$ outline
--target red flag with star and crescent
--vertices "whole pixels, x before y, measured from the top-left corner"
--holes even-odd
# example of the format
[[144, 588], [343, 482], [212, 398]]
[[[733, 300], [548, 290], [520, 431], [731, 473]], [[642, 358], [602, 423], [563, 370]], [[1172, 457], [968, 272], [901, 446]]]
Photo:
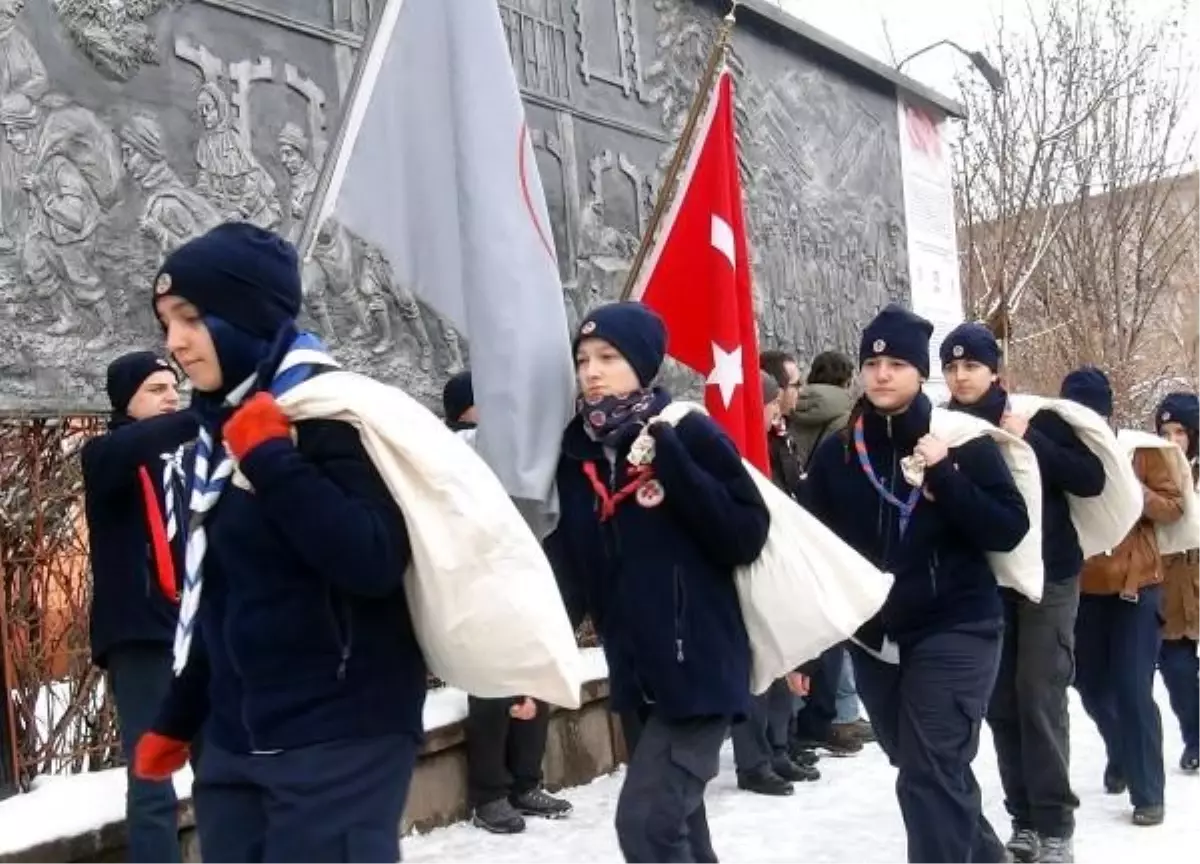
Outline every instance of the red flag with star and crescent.
[[658, 240], [640, 274], [632, 296], [654, 309], [663, 317], [668, 333], [668, 354], [706, 378], [705, 401], [708, 411], [732, 438], [742, 456], [770, 477], [764, 418], [748, 244], [745, 231], [735, 132], [732, 81], [728, 70], [721, 72], [696, 131], [695, 144], [680, 177], [678, 189], [661, 227]]

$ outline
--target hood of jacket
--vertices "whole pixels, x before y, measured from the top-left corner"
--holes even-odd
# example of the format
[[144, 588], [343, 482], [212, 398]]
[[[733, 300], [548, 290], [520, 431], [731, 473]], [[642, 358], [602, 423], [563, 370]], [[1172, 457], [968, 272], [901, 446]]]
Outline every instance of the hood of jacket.
[[795, 411], [788, 418], [790, 426], [794, 429], [798, 427], [822, 427], [837, 418], [848, 414], [854, 404], [848, 389], [824, 384], [811, 384], [805, 386], [799, 396]]

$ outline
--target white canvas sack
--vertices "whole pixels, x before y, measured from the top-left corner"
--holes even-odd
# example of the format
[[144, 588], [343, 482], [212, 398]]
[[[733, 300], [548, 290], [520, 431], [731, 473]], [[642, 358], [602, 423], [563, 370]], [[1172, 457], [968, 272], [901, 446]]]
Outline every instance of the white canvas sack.
[[1191, 469], [1186, 456], [1178, 445], [1153, 434], [1138, 430], [1120, 430], [1117, 435], [1119, 442], [1126, 452], [1131, 464], [1134, 452], [1139, 449], [1161, 450], [1166, 456], [1172, 479], [1183, 494], [1184, 514], [1180, 520], [1169, 524], [1154, 523], [1160, 554], [1165, 555], [1184, 552], [1200, 547], [1200, 497], [1193, 482]]
[[1012, 552], [987, 552], [986, 557], [999, 585], [1016, 590], [1034, 602], [1040, 602], [1044, 587], [1044, 565], [1042, 555], [1042, 485], [1035, 452], [1027, 443], [1002, 429], [970, 414], [938, 408], [933, 408], [929, 431], [951, 448], [958, 447], [976, 438], [987, 437], [995, 441], [1026, 504], [1031, 529]]
[[1114, 432], [1100, 415], [1085, 406], [1068, 399], [1052, 399], [1026, 394], [1012, 394], [1010, 398], [1011, 411], [1029, 418], [1043, 409], [1058, 414], [1076, 433], [1084, 445], [1101, 460], [1105, 473], [1105, 486], [1101, 495], [1088, 498], [1066, 495], [1069, 509], [1085, 559], [1110, 551], [1122, 542], [1142, 515], [1142, 487], [1133, 471], [1131, 461], [1118, 442]]
[[[747, 461], [742, 462], [755, 483], [770, 513], [770, 528], [765, 547], [754, 564], [736, 569], [735, 578], [743, 618], [752, 650], [751, 692], [763, 693], [772, 682], [831, 647], [851, 637], [859, 627], [877, 613], [886, 600], [893, 581], [854, 550]], [[707, 413], [699, 404], [673, 401], [654, 421], [675, 424], [690, 411]], [[634, 447], [649, 447], [650, 436], [644, 434]]]
[[350, 423], [359, 430], [364, 446], [404, 514], [412, 549], [412, 563], [404, 582], [415, 631], [430, 671], [450, 685], [480, 697], [530, 696], [571, 709], [580, 706], [582, 671], [573, 632], [551, 568], [539, 544], [495, 475], [468, 443], [444, 426], [436, 416], [398, 389], [351, 372], [334, 371], [311, 378], [279, 397], [279, 405], [291, 420], [334, 419]]

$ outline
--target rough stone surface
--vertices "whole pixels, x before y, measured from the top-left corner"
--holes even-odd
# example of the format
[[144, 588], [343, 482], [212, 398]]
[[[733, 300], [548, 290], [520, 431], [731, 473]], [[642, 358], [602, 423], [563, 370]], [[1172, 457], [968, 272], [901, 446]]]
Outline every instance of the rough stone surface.
[[[163, 254], [221, 219], [241, 217], [294, 236], [308, 207], [316, 175], [339, 116], [357, 52], [376, 0], [129, 0], [0, 0], [0, 411], [104, 410], [103, 373], [108, 360], [131, 347], [162, 344], [151, 314], [149, 281]], [[852, 345], [856, 329], [885, 299], [908, 296], [895, 98], [845, 64], [836, 64], [744, 10], [730, 56], [737, 82], [743, 165], [763, 343], [813, 352]], [[619, 292], [659, 188], [724, 4], [695, 0], [498, 0], [524, 96], [552, 219], [570, 322]], [[433, 401], [446, 374], [465, 362], [467, 345], [395, 280], [379, 254], [335, 224], [328, 224], [305, 276], [307, 323], [334, 343], [340, 360]], [[692, 382], [674, 369], [667, 380], [678, 387]]]

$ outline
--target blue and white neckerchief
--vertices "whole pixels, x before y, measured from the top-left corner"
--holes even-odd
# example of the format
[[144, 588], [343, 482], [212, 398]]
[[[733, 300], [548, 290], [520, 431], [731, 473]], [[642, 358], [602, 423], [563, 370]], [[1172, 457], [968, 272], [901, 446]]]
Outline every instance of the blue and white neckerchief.
[[174, 540], [178, 532], [178, 525], [176, 495], [177, 483], [180, 488], [186, 488], [186, 473], [183, 466], [184, 447], [180, 446], [177, 450], [161, 454], [161, 458], [163, 462], [162, 485], [167, 536], [169, 542]]
[[[174, 673], [181, 675], [187, 664], [203, 586], [203, 564], [207, 548], [206, 518], [216, 505], [235, 468], [234, 460], [227, 452], [222, 440], [214, 449], [212, 431], [201, 428], [196, 448], [189, 505], [188, 539], [186, 549], [184, 582], [174, 643]], [[310, 333], [300, 333], [293, 341], [275, 373], [268, 391], [277, 398], [319, 372], [339, 366], [317, 337]], [[250, 392], [258, 377], [252, 374], [225, 398], [225, 404], [230, 407], [237, 407]]]

